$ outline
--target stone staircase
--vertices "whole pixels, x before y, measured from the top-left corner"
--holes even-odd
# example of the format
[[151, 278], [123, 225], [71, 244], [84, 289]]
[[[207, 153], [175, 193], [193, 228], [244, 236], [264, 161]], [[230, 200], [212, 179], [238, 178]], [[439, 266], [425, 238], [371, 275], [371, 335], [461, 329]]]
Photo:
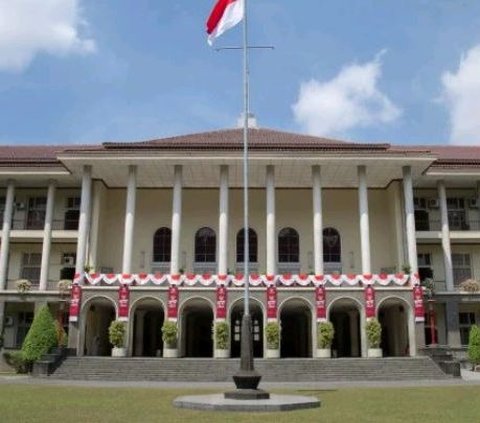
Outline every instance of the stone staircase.
[[[428, 357], [394, 358], [370, 359], [352, 358], [330, 359], [256, 359], [255, 368], [262, 374], [264, 382], [312, 382], [335, 381], [385, 381], [408, 380], [438, 380], [450, 378]], [[239, 359], [185, 359], [132, 358], [88, 357], [68, 357], [63, 363], [49, 378], [58, 379], [116, 381], [168, 381], [191, 382], [230, 382], [233, 374], [239, 369]]]

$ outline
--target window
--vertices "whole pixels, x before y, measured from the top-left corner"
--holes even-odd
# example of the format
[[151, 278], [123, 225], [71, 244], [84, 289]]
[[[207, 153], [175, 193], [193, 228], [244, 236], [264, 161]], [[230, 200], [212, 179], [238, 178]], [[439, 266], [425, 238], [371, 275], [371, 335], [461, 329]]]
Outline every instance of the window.
[[469, 228], [466, 219], [465, 200], [462, 198], [448, 198], [447, 201], [448, 217], [450, 230], [468, 230]]
[[475, 320], [475, 313], [471, 312], [459, 312], [459, 327], [461, 343], [463, 345], [468, 345], [469, 339], [469, 334], [471, 326], [475, 325], [476, 321]]
[[326, 263], [337, 263], [341, 262], [341, 242], [339, 233], [336, 229], [332, 228], [325, 228], [323, 231], [323, 261]]
[[26, 229], [36, 230], [43, 229], [45, 222], [46, 204], [47, 200], [46, 197], [31, 197], [28, 201], [28, 207], [27, 216]]
[[433, 273], [431, 261], [431, 254], [429, 253], [419, 253], [417, 256], [418, 264], [418, 268], [421, 282], [428, 278], [433, 279]]
[[79, 221], [80, 211], [80, 201], [81, 203], [80, 197], [76, 196], [77, 197], [70, 197], [66, 198], [66, 203], [64, 219], [64, 230], [77, 230]]
[[299, 263], [299, 237], [298, 233], [295, 229], [291, 228], [284, 228], [279, 232], [278, 239], [278, 254], [280, 263]]
[[171, 258], [171, 231], [168, 227], [164, 227], [157, 230], [154, 235], [153, 244], [153, 262], [170, 262]]
[[[257, 234], [253, 229], [249, 228], [248, 232], [249, 244], [249, 262], [256, 263], [257, 261], [257, 253], [258, 249]], [[238, 232], [236, 241], [237, 243], [237, 263], [244, 263], [244, 241], [245, 237], [244, 236], [245, 232], [243, 228]]]
[[429, 213], [427, 207], [427, 202], [425, 198], [414, 197], [414, 212], [416, 231], [430, 231]]
[[3, 223], [4, 215], [5, 205], [6, 201], [5, 196], [0, 196], [0, 224]]
[[29, 280], [33, 284], [39, 284], [41, 265], [41, 253], [24, 253], [22, 257], [22, 262], [21, 273], [20, 278]]
[[205, 227], [198, 230], [195, 237], [195, 262], [204, 263], [209, 263], [216, 262], [216, 236], [214, 231], [211, 228]]
[[452, 255], [452, 262], [453, 270], [454, 284], [457, 285], [466, 280], [472, 277], [471, 265], [471, 261], [470, 254], [460, 254], [456, 253]]
[[15, 340], [16, 348], [21, 348], [24, 340], [30, 328], [33, 321], [34, 316], [34, 312], [18, 312], [18, 322]]

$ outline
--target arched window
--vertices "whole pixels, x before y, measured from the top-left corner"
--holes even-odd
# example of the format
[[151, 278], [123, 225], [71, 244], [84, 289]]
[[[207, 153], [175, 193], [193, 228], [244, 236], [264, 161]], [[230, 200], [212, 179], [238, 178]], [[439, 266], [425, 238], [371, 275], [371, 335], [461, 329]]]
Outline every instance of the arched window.
[[[248, 236], [249, 240], [249, 262], [256, 263], [257, 261], [257, 253], [258, 249], [257, 234], [253, 229], [249, 228]], [[244, 242], [245, 236], [244, 238], [245, 232], [242, 228], [238, 233], [236, 238], [237, 246], [237, 263], [244, 263]]]
[[205, 227], [198, 230], [195, 237], [195, 262], [216, 262], [216, 236], [214, 231], [211, 228]]
[[153, 240], [153, 262], [170, 262], [171, 258], [171, 229], [164, 227], [162, 227], [155, 232]]
[[280, 263], [299, 263], [299, 237], [298, 233], [295, 229], [291, 228], [285, 228], [280, 231], [278, 238], [278, 258]]
[[324, 262], [329, 263], [341, 263], [341, 245], [340, 234], [336, 229], [332, 228], [325, 228], [323, 231], [323, 258]]

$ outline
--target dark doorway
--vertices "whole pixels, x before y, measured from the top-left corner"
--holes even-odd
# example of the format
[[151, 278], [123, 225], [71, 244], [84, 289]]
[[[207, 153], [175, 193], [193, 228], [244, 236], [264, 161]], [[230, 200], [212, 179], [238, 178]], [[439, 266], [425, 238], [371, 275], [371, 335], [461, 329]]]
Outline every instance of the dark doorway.
[[347, 302], [343, 302], [338, 304], [335, 304], [330, 312], [330, 320], [334, 326], [335, 334], [332, 346], [332, 353], [334, 357], [360, 357], [361, 355], [360, 317], [358, 310], [355, 305]]
[[185, 357], [213, 357], [213, 341], [212, 336], [213, 314], [211, 307], [207, 301], [199, 299], [195, 299], [190, 301], [184, 309], [183, 314], [184, 352]]
[[[253, 347], [254, 357], [259, 358], [263, 358], [263, 315], [260, 306], [254, 302], [250, 302], [250, 312], [252, 319], [253, 341]], [[240, 357], [240, 349], [241, 327], [242, 318], [244, 313], [244, 309], [243, 302], [239, 302], [233, 308], [231, 314], [231, 358]]]
[[87, 305], [88, 309], [85, 320], [85, 331], [84, 354], [88, 356], [110, 356], [111, 354], [112, 346], [109, 341], [109, 335], [108, 330], [111, 323], [115, 318], [116, 313], [113, 304], [110, 300], [99, 298], [92, 301]]
[[281, 358], [298, 357], [311, 357], [311, 313], [309, 308], [303, 301], [294, 299], [287, 302], [282, 308], [280, 316], [281, 324]]
[[383, 356], [390, 357], [409, 356], [409, 350], [408, 323], [407, 312], [404, 305], [399, 300], [389, 299], [380, 305], [379, 318], [382, 328], [382, 338], [381, 347], [383, 352]]
[[164, 311], [159, 301], [147, 299], [137, 306], [134, 313], [132, 348], [132, 355], [136, 356], [153, 357], [162, 355], [163, 345], [161, 329], [164, 321]]

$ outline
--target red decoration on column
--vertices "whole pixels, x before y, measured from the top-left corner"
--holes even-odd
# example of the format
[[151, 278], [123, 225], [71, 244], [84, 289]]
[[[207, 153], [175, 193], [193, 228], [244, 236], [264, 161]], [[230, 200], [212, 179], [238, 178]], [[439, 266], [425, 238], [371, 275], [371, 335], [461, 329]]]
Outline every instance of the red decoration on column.
[[225, 319], [227, 314], [227, 296], [228, 296], [227, 292], [227, 288], [224, 286], [219, 286], [218, 288], [217, 286], [216, 299], [216, 318], [219, 319]]
[[370, 285], [368, 285], [365, 289], [364, 295], [365, 297], [365, 305], [366, 317], [368, 318], [372, 318], [376, 317], [376, 312], [375, 307], [376, 309], [375, 300], [375, 292], [374, 288]]
[[127, 284], [121, 284], [119, 288], [118, 297], [118, 320], [123, 321], [128, 321], [129, 315], [129, 306], [130, 292], [129, 288]]
[[267, 295], [267, 318], [270, 319], [277, 319], [277, 288], [274, 286], [269, 286], [266, 291]]
[[81, 298], [82, 294], [82, 290], [81, 286], [77, 284], [73, 284], [71, 290], [71, 296], [69, 314], [69, 321], [72, 322], [78, 322], [78, 318], [80, 313]]
[[175, 286], [170, 286], [169, 290], [168, 291], [168, 299], [167, 314], [169, 319], [175, 320], [179, 317], [178, 316], [179, 291], [178, 286], [173, 285]]
[[425, 312], [423, 296], [423, 289], [420, 285], [416, 285], [413, 289], [414, 302], [415, 316], [415, 321], [418, 322], [424, 322], [425, 320]]
[[316, 309], [317, 321], [325, 321], [326, 319], [326, 290], [324, 286], [318, 286], [315, 293]]

